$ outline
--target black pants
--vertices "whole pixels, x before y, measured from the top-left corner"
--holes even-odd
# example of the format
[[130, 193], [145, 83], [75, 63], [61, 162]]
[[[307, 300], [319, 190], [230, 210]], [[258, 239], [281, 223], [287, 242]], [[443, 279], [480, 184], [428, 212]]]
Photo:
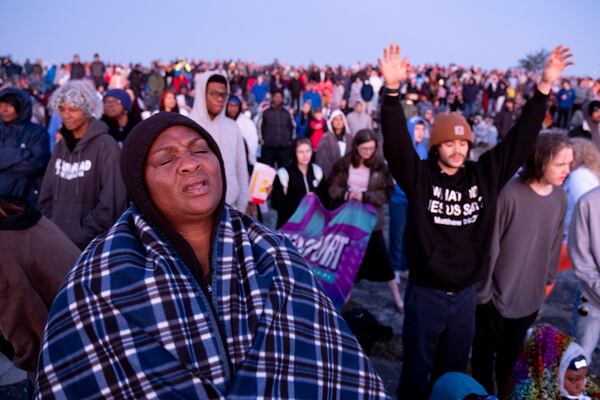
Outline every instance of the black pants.
[[571, 109], [563, 109], [559, 108], [558, 111], [558, 116], [557, 125], [561, 128], [566, 128], [570, 119], [571, 111]]
[[290, 146], [283, 147], [279, 147], [263, 146], [261, 150], [261, 162], [269, 165], [275, 168], [280, 168], [285, 166], [289, 163], [290, 159]]
[[509, 378], [523, 348], [523, 344], [527, 331], [536, 319], [538, 311], [523, 318], [511, 319], [503, 317], [498, 311], [491, 301], [485, 304], [477, 306], [476, 315], [476, 330], [473, 344], [471, 361], [473, 378], [483, 385], [489, 393], [497, 393], [494, 389], [494, 368], [495, 370], [495, 381], [500, 395]]
[[397, 391], [397, 398], [416, 400], [429, 398], [429, 393], [433, 384], [443, 374], [450, 371], [465, 372], [475, 329], [475, 305], [476, 287], [472, 285], [458, 292], [447, 292], [418, 285], [409, 280], [405, 297], [405, 316], [403, 328], [403, 363], [399, 385]]

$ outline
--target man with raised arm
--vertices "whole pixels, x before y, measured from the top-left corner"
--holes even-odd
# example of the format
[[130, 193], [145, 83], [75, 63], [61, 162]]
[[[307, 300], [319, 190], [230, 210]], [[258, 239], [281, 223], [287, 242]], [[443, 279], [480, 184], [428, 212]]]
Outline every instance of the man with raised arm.
[[476, 284], [483, 279], [489, 258], [489, 249], [498, 193], [532, 151], [545, 114], [547, 99], [554, 81], [560, 77], [564, 68], [571, 64], [569, 49], [559, 46], [553, 50], [546, 64], [535, 94], [525, 106], [519, 119], [501, 144], [481, 156], [478, 162], [466, 161], [473, 142], [473, 134], [464, 117], [457, 113], [439, 114], [430, 133], [429, 160], [420, 160], [413, 146], [399, 98], [399, 86], [407, 78], [408, 58], [400, 58], [400, 47], [392, 45], [378, 62], [385, 81], [385, 96], [382, 106], [382, 129], [384, 137], [384, 153], [394, 178], [408, 196], [410, 207], [406, 230], [405, 249], [408, 263], [411, 267], [405, 301], [405, 319], [403, 329], [403, 367], [397, 392], [398, 398], [416, 399], [427, 398], [431, 382], [448, 371], [465, 371], [475, 328]]

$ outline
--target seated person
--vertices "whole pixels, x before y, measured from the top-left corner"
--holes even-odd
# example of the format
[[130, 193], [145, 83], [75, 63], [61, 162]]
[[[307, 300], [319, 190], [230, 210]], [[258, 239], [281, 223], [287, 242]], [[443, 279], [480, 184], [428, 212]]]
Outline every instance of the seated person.
[[284, 236], [270, 230], [225, 204], [226, 183], [223, 158], [215, 141], [202, 127], [189, 118], [173, 113], [159, 113], [140, 123], [130, 134], [124, 145], [122, 161], [123, 178], [133, 204], [107, 233], [95, 239], [81, 256], [58, 295], [51, 310], [39, 362], [36, 391], [39, 398], [238, 398], [356, 399], [386, 397], [383, 384], [343, 320], [319, 286], [303, 258]]

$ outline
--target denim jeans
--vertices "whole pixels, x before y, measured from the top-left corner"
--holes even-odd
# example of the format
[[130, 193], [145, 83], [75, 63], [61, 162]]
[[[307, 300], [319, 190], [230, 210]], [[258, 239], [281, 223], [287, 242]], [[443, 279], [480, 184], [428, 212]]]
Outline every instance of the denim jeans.
[[392, 266], [395, 271], [404, 271], [408, 269], [404, 251], [404, 235], [407, 217], [408, 207], [408, 201], [403, 191], [396, 185], [394, 185], [394, 192], [389, 204], [389, 253]]
[[446, 372], [465, 372], [468, 362], [469, 354], [475, 331], [476, 287], [472, 285], [458, 292], [446, 292], [442, 290], [424, 287], [409, 281], [405, 298], [405, 316], [403, 330], [403, 364], [397, 394], [399, 399], [427, 399], [433, 383]]

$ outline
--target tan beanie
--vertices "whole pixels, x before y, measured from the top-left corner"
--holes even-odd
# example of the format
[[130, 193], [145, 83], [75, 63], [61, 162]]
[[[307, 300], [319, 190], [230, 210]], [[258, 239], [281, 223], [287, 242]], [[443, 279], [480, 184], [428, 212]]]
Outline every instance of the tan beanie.
[[474, 137], [470, 126], [462, 115], [453, 111], [452, 113], [445, 113], [436, 115], [430, 134], [429, 148], [440, 144], [445, 141], [454, 140], [466, 140], [474, 144]]

